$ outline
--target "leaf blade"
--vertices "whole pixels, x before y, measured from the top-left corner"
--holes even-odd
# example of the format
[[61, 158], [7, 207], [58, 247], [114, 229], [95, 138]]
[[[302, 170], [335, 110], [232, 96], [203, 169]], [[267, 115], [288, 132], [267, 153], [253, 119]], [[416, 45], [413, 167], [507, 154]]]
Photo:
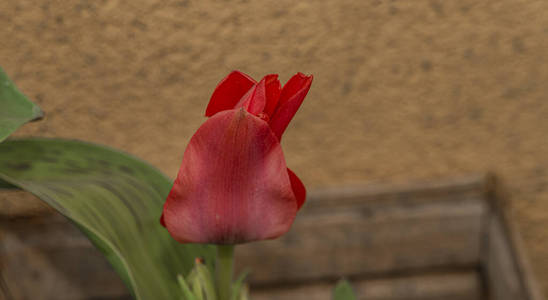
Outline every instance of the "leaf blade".
[[180, 289], [177, 282], [177, 274], [187, 274], [192, 268], [197, 255], [213, 262], [215, 251], [211, 246], [193, 245], [182, 245], [173, 240], [159, 222], [162, 206], [171, 186], [171, 181], [159, 171], [134, 157], [109, 148], [88, 143], [58, 139], [20, 139], [0, 143], [0, 178], [38, 196], [77, 224], [105, 254], [120, 274], [137, 299], [180, 299]]
[[25, 123], [34, 120], [39, 119], [43, 117], [43, 113], [39, 107], [28, 99], [25, 95], [21, 93], [9, 78], [2, 68], [0, 68], [0, 143], [4, 140], [17, 129]]
[[335, 300], [356, 300], [356, 297], [352, 288], [350, 284], [347, 280], [343, 279], [338, 282], [333, 291], [333, 295], [332, 299]]

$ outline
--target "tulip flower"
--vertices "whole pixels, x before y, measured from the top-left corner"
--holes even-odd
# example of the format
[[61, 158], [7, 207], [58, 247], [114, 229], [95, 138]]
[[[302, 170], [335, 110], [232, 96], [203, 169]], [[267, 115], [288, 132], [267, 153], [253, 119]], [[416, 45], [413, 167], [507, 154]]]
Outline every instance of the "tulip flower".
[[289, 230], [298, 211], [305, 201], [306, 190], [299, 178], [287, 167], [280, 143], [283, 133], [303, 101], [311, 85], [312, 77], [299, 73], [295, 75], [282, 87], [277, 75], [268, 75], [257, 82], [247, 75], [238, 71], [234, 71], [219, 83], [212, 95], [205, 114], [208, 118], [192, 137], [185, 151], [178, 175], [164, 205], [161, 221], [173, 238], [182, 243], [207, 243], [223, 245], [236, 244], [279, 237]]

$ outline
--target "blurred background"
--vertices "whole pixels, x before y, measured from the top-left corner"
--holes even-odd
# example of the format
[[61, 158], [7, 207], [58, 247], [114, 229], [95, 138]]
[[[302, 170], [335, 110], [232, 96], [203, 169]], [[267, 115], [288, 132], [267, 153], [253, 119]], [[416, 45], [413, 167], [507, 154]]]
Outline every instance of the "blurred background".
[[312, 89], [284, 136], [283, 146], [288, 164], [311, 190], [326, 187], [429, 180], [466, 174], [492, 172], [501, 178], [507, 188], [508, 212], [517, 224], [535, 273], [544, 290], [548, 291], [548, 15], [548, 1], [484, 1], [466, 0], [366, 1], [344, 0], [296, 1], [228, 1], [90, 0], [50, 1], [9, 0], [0, 2], [0, 64], [24, 93], [46, 111], [46, 120], [24, 126], [16, 135], [76, 138], [120, 148], [152, 163], [174, 178], [187, 142], [203, 121], [205, 108], [216, 84], [232, 70], [238, 69], [258, 79], [268, 73], [278, 73], [283, 83], [297, 72], [315, 75]]

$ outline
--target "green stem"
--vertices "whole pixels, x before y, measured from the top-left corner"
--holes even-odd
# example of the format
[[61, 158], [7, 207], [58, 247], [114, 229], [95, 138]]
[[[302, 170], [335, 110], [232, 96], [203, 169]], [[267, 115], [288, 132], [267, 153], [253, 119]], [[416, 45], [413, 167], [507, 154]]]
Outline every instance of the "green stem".
[[231, 294], [231, 287], [233, 270], [234, 254], [234, 245], [217, 245], [217, 261], [216, 265], [217, 285], [218, 290], [219, 300], [230, 300]]

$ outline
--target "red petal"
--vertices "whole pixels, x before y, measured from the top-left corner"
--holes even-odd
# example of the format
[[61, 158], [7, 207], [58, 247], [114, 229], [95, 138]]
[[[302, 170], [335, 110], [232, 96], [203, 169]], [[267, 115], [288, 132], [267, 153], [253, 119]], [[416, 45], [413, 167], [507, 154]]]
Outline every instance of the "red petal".
[[284, 104], [299, 91], [308, 85], [308, 88], [312, 81], [313, 77], [304, 75], [304, 74], [299, 72], [290, 78], [283, 87], [280, 96], [280, 105]]
[[298, 73], [289, 80], [283, 88], [280, 97], [278, 107], [271, 119], [270, 126], [275, 135], [280, 139], [287, 126], [299, 108], [310, 88], [314, 76], [306, 76], [301, 73]]
[[160, 222], [163, 227], [166, 227], [164, 219], [164, 217], [163, 212], [160, 218]]
[[293, 192], [296, 198], [297, 202], [298, 209], [300, 209], [304, 203], [306, 198], [306, 191], [305, 187], [302, 182], [293, 171], [288, 168], [287, 170], [289, 175]]
[[279, 100], [281, 92], [281, 84], [278, 79], [278, 75], [277, 74], [273, 75], [269, 75], [270, 77], [266, 81], [266, 99], [267, 97], [266, 105], [263, 112], [269, 116], [272, 116], [275, 110]]
[[281, 89], [277, 74], [271, 74], [266, 76], [245, 95], [242, 98], [234, 108], [244, 107], [249, 112], [255, 115], [262, 113], [263, 111], [269, 115], [273, 113], [278, 101]]
[[251, 89], [257, 82], [247, 75], [239, 71], [233, 71], [218, 84], [212, 95], [206, 110], [206, 116], [208, 117], [212, 116], [218, 112], [225, 110], [232, 109], [250, 88]]
[[289, 230], [297, 210], [297, 204], [281, 147], [267, 123], [241, 109], [235, 109], [217, 113], [206, 121], [193, 136], [185, 152], [178, 176], [164, 207], [164, 219], [167, 229], [174, 238], [180, 242], [227, 244], [240, 243], [277, 237]]
[[267, 99], [266, 98], [266, 94], [265, 77], [257, 84], [236, 104], [234, 108], [244, 108], [250, 113], [256, 115], [262, 112], [266, 104]]

